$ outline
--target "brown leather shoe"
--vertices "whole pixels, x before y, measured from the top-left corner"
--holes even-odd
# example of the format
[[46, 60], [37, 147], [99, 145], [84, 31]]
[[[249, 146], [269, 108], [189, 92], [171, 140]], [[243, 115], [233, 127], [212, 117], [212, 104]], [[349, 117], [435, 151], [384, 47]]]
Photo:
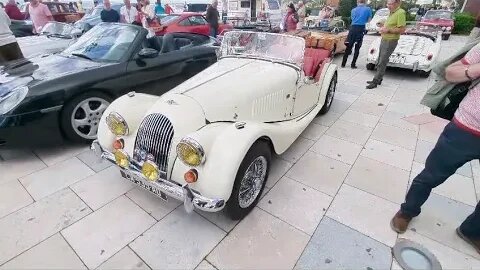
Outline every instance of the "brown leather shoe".
[[412, 218], [407, 216], [400, 211], [398, 211], [392, 219], [390, 223], [392, 230], [400, 234], [405, 233]]
[[469, 238], [462, 233], [460, 228], [459, 226], [456, 230], [457, 235], [465, 241], [475, 248], [478, 253], [480, 254], [480, 240], [474, 240]]

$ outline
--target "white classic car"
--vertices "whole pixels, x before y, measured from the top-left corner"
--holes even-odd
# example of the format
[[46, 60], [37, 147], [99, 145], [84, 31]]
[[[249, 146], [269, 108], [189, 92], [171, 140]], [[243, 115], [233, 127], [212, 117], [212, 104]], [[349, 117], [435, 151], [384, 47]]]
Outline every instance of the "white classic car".
[[374, 15], [372, 19], [366, 26], [366, 30], [370, 32], [379, 33], [380, 26], [384, 24], [390, 13], [389, 9], [387, 8], [382, 8], [384, 9], [379, 9]]
[[299, 37], [279, 34], [239, 31], [234, 31], [226, 33], [219, 50], [219, 61], [160, 97], [132, 92], [113, 101], [102, 116], [98, 130], [98, 139], [92, 143], [92, 150], [99, 156], [117, 165], [123, 177], [164, 199], [171, 197], [183, 201], [188, 213], [195, 208], [212, 212], [225, 208], [232, 219], [239, 219], [246, 215], [257, 203], [265, 185], [271, 165], [271, 155], [284, 153], [317, 115], [326, 113], [331, 106], [337, 83], [337, 66], [331, 62], [331, 52], [323, 49], [305, 48], [305, 40]]
[[[441, 45], [441, 31], [435, 30], [434, 29], [426, 31], [424, 29], [417, 28], [419, 29], [410, 29], [400, 37], [397, 47], [390, 57], [389, 62], [387, 66], [408, 69], [410, 69], [422, 76], [427, 77], [429, 76], [434, 65], [437, 61], [440, 53]], [[374, 70], [378, 61], [381, 39], [379, 36], [371, 45], [368, 52], [366, 61], [367, 63], [366, 68], [369, 70]]]

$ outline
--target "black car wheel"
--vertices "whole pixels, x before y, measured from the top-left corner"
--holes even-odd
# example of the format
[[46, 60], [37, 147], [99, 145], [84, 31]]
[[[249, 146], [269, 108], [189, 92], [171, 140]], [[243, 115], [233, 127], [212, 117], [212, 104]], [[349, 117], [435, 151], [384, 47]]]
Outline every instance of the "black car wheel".
[[246, 216], [255, 206], [258, 202], [263, 191], [267, 180], [271, 161], [271, 151], [269, 145], [264, 141], [257, 141], [252, 146], [247, 153], [242, 162], [237, 173], [231, 195], [227, 203], [226, 208], [227, 213], [232, 219], [237, 220]]
[[366, 66], [367, 70], [374, 70], [375, 68], [375, 64], [371, 63], [368, 63]]
[[329, 110], [333, 102], [334, 97], [336, 89], [337, 81], [337, 73], [335, 73], [330, 82], [327, 94], [325, 100], [324, 104], [319, 113], [321, 115], [326, 114]]
[[99, 122], [103, 113], [112, 100], [112, 98], [100, 92], [92, 91], [76, 97], [67, 103], [62, 110], [60, 118], [61, 129], [65, 137], [70, 140], [76, 142], [89, 142], [96, 139]]
[[450, 36], [450, 34], [443, 34], [442, 36], [442, 40], [449, 40]]

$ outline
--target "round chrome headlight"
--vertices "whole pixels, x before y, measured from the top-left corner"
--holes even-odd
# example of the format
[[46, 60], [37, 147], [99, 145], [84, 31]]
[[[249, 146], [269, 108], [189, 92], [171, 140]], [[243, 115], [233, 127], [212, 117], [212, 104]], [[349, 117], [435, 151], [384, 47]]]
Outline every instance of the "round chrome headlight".
[[191, 138], [183, 138], [177, 146], [176, 151], [177, 149], [177, 154], [181, 161], [187, 165], [195, 167], [203, 163], [205, 158], [205, 154], [203, 149], [200, 144]]
[[119, 149], [114, 151], [114, 157], [117, 165], [122, 168], [127, 168], [129, 165], [130, 161], [128, 155], [124, 150]]
[[449, 31], [453, 28], [450, 27], [447, 27], [446, 30]]
[[106, 123], [110, 130], [114, 135], [119, 136], [127, 135], [129, 131], [128, 125], [122, 116], [115, 112], [111, 112], [106, 118]]
[[157, 180], [159, 176], [159, 171], [158, 166], [152, 161], [149, 160], [145, 161], [142, 167], [142, 173], [147, 179], [147, 180], [152, 182]]
[[442, 30], [445, 31], [446, 29], [446, 27], [442, 27]]
[[0, 93], [0, 115], [6, 113], [10, 111], [23, 101], [26, 96], [28, 92], [28, 87], [24, 86], [23, 87], [19, 87], [5, 94]]

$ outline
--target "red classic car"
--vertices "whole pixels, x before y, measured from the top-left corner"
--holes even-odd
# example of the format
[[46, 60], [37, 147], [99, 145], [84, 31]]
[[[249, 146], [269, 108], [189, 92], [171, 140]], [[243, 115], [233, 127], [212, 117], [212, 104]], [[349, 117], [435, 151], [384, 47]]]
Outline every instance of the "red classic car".
[[[156, 35], [163, 35], [167, 33], [180, 32], [187, 33], [191, 33], [202, 34], [208, 36], [210, 35], [210, 30], [209, 25], [205, 18], [202, 14], [198, 13], [190, 12], [185, 12], [181, 14], [170, 14], [159, 19], [163, 30], [161, 30], [156, 32]], [[232, 29], [233, 27], [228, 24], [221, 24], [220, 22], [218, 33], [220, 33], [226, 29]]]
[[[60, 22], [71, 23], [76, 21], [82, 18], [84, 14], [77, 11], [75, 6], [68, 3], [54, 2], [41, 2], [47, 5], [52, 14], [55, 21]], [[28, 12], [29, 3], [28, 2], [21, 6], [21, 11], [26, 17], [26, 19], [29, 19]]]
[[443, 30], [442, 37], [443, 40], [448, 40], [454, 27], [454, 21], [452, 12], [447, 10], [428, 10], [419, 23], [420, 26], [428, 27], [430, 26], [439, 27]]

